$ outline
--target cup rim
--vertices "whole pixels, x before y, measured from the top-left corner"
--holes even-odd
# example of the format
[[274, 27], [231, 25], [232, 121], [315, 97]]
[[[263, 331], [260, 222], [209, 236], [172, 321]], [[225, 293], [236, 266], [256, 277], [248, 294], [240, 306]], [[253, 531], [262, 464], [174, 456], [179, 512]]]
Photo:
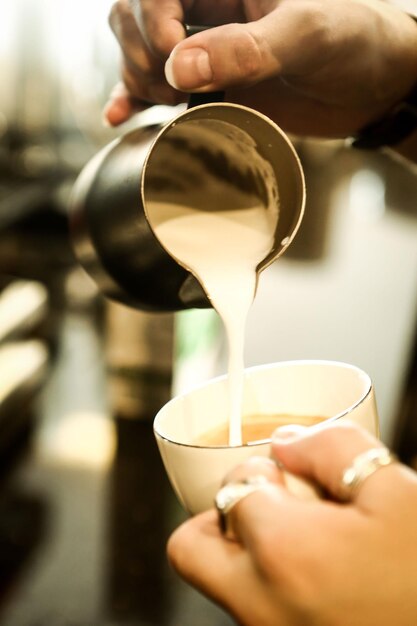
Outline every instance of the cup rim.
[[[274, 369], [288, 366], [293, 367], [309, 365], [335, 366], [344, 369], [349, 369], [355, 371], [362, 376], [367, 383], [366, 389], [359, 399], [353, 404], [343, 411], [320, 422], [309, 427], [318, 429], [325, 423], [332, 422], [347, 416], [365, 401], [371, 393], [373, 386], [371, 378], [363, 369], [355, 365], [341, 361], [321, 359], [293, 359], [295, 360], [280, 361], [252, 366], [245, 368], [245, 378], [249, 373], [270, 369]], [[222, 374], [199, 384], [188, 390], [175, 396], [162, 406], [155, 416], [153, 423], [153, 429], [155, 437], [180, 447], [199, 449], [227, 449], [231, 448], [236, 449], [260, 446], [271, 443], [272, 437], [245, 443], [239, 445], [231, 446], [227, 444], [215, 445], [205, 445], [190, 443], [184, 443], [162, 434], [158, 430], [158, 422], [160, 421], [162, 412], [170, 405], [176, 402], [180, 402], [186, 397], [200, 389], [215, 385], [228, 378], [228, 374]]]

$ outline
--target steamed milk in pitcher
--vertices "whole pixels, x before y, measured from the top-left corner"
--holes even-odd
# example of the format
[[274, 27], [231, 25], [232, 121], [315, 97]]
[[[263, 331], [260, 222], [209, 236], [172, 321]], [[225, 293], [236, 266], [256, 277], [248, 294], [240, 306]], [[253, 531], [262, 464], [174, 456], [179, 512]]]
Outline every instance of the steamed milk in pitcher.
[[[244, 370], [244, 338], [246, 319], [255, 295], [258, 277], [257, 266], [272, 250], [279, 211], [278, 193], [271, 165], [257, 151], [253, 140], [242, 130], [223, 122], [222, 132], [214, 144], [209, 122], [204, 125], [196, 124], [194, 128], [190, 123], [174, 132], [165, 140], [172, 145], [171, 159], [178, 158], [178, 169], [175, 173], [175, 181], [171, 179], [162, 184], [160, 198], [155, 192], [146, 205], [154, 233], [169, 253], [197, 277], [224, 324], [229, 347], [228, 379], [229, 383], [229, 445], [240, 445], [242, 441], [242, 409]], [[174, 193], [184, 178], [195, 181], [194, 191], [185, 197]], [[187, 154], [181, 154], [181, 148], [187, 141]], [[158, 171], [164, 173], [164, 162], [158, 164]], [[233, 159], [230, 153], [232, 139], [234, 148]], [[172, 178], [172, 173], [166, 175]]]

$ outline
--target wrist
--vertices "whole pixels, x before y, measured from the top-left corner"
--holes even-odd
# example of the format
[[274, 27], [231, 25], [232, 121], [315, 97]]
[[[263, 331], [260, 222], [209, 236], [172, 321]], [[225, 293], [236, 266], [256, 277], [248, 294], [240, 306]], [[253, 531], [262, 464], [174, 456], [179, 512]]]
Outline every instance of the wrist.
[[390, 153], [394, 153], [412, 162], [417, 163], [417, 127], [413, 132], [408, 135], [405, 139], [397, 144], [387, 148]]
[[352, 143], [353, 147], [361, 149], [375, 149], [383, 147], [387, 147], [394, 148], [403, 144], [407, 145], [409, 139], [414, 135], [417, 130], [417, 83], [404, 99], [394, 105], [385, 115], [362, 128], [354, 137]]
[[[353, 146], [360, 149], [367, 149], [390, 148], [406, 156], [417, 150], [414, 146], [417, 140], [417, 21], [415, 17], [400, 10], [401, 21], [404, 35], [402, 42], [406, 42], [400, 62], [397, 67], [398, 87], [402, 82], [404, 91], [399, 93], [390, 106], [382, 115], [376, 117], [354, 134], [352, 142]], [[386, 79], [389, 86], [391, 80], [389, 75]]]

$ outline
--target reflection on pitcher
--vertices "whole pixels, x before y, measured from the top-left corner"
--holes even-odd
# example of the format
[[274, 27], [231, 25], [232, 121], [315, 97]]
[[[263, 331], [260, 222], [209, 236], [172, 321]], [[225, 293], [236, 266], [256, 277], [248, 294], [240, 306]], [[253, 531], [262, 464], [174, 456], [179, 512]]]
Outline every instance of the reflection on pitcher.
[[299, 226], [304, 210], [304, 179], [297, 155], [285, 134], [267, 118], [250, 109], [236, 105], [215, 103], [198, 106], [183, 112], [164, 126], [155, 125], [135, 130], [106, 147], [84, 169], [76, 183], [72, 196], [70, 222], [73, 240], [78, 257], [104, 293], [110, 297], [143, 310], [177, 310], [198, 306], [210, 306], [206, 294], [190, 272], [179, 265], [161, 246], [152, 229], [152, 204], [156, 202], [184, 205], [201, 211], [232, 210], [262, 206], [270, 213], [276, 211], [279, 197], [279, 220], [272, 226], [273, 244], [258, 261], [259, 272], [288, 247]]

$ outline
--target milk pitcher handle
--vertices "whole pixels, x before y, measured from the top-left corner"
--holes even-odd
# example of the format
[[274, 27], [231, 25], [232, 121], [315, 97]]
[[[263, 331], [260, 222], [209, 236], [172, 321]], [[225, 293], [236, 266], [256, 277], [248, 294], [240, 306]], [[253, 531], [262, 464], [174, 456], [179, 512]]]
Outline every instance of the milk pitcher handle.
[[[201, 105], [211, 103], [219, 102], [223, 102], [225, 95], [223, 91], [215, 91], [213, 92], [192, 93], [189, 99], [187, 108], [189, 109]], [[188, 37], [213, 27], [211, 26], [195, 25], [191, 25], [185, 24], [184, 26], [186, 34], [186, 37]]]

